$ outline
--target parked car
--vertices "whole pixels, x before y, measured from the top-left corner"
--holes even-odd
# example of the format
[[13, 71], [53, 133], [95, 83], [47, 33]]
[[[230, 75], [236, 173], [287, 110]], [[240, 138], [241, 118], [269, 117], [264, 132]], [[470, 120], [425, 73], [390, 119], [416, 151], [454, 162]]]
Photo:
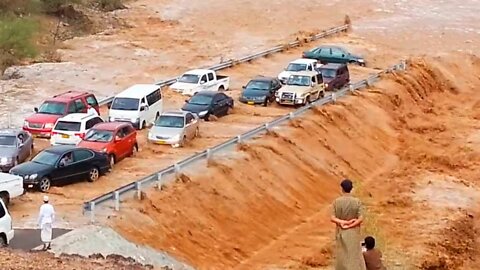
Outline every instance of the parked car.
[[180, 147], [184, 146], [186, 141], [193, 139], [199, 135], [199, 118], [196, 114], [186, 111], [169, 111], [163, 113], [156, 121], [150, 130], [148, 136], [148, 141], [158, 144], [169, 144], [175, 147]]
[[179, 92], [183, 94], [183, 95], [192, 96], [198, 92], [203, 91], [224, 91], [229, 89], [230, 78], [227, 76], [218, 75], [215, 71], [206, 69], [194, 69], [196, 70], [191, 70], [185, 73], [173, 84], [169, 87], [174, 91]]
[[31, 134], [27, 132], [22, 130], [9, 129], [0, 130], [0, 168], [2, 172], [7, 172], [13, 167], [24, 161], [32, 155], [34, 146], [33, 141]]
[[116, 121], [121, 122], [130, 122], [135, 128], [142, 129], [149, 123], [150, 123], [157, 119], [163, 110], [163, 101], [161, 87], [154, 84], [136, 84], [123, 91], [115, 96], [109, 108], [109, 121], [112, 122]]
[[323, 83], [323, 79], [321, 74], [317, 72], [309, 71], [304, 71], [302, 72], [298, 72], [292, 73], [287, 82], [281, 89], [277, 91], [276, 100], [279, 104], [284, 105], [304, 105], [325, 96], [325, 87]]
[[289, 63], [287, 67], [278, 75], [278, 79], [283, 83], [281, 84], [285, 84], [292, 72], [309, 71], [313, 71], [317, 70], [319, 66], [321, 66], [316, 59], [301, 58], [293, 61]]
[[184, 100], [186, 102], [182, 108], [183, 111], [188, 111], [197, 114], [199, 117], [208, 121], [210, 116], [210, 115], [219, 116], [227, 115], [230, 109], [233, 109], [234, 105], [233, 99], [221, 92], [213, 91], [201, 91], [196, 94], [188, 100]]
[[84, 138], [86, 133], [94, 126], [99, 123], [104, 122], [102, 118], [95, 114], [79, 113], [70, 114], [57, 120], [57, 121], [52, 131], [51, 140], [50, 138], [51, 145], [76, 145]]
[[320, 46], [304, 52], [302, 56], [305, 58], [315, 59], [319, 61], [323, 64], [330, 63], [354, 63], [365, 67], [365, 61], [363, 57], [349, 53], [346, 49], [338, 46], [327, 46], [323, 45], [325, 46]]
[[240, 96], [239, 101], [245, 103], [253, 105], [254, 104], [262, 104], [265, 106], [267, 106], [269, 102], [271, 103], [275, 101], [275, 95], [276, 91], [280, 89], [282, 85], [279, 79], [270, 77], [259, 76], [249, 81], [247, 85], [243, 86], [243, 90]]
[[34, 108], [35, 114], [32, 115], [26, 118], [24, 122], [23, 129], [38, 137], [50, 138], [52, 129], [56, 121], [63, 116], [73, 113], [86, 113], [88, 105], [94, 108], [99, 114], [99, 106], [96, 98], [92, 93], [75, 91], [69, 91], [61, 94], [56, 95], [51, 98], [44, 101], [39, 108]]
[[7, 207], [1, 199], [0, 202], [0, 247], [7, 246], [14, 237], [14, 230], [12, 224], [12, 219]]
[[324, 84], [327, 91], [332, 91], [336, 89], [340, 89], [346, 85], [350, 82], [350, 78], [349, 71], [347, 64], [334, 64], [330, 64], [324, 65], [319, 69], [322, 75]]
[[48, 191], [52, 184], [58, 184], [65, 181], [71, 181], [88, 179], [88, 181], [93, 182], [97, 180], [101, 175], [106, 173], [111, 168], [106, 154], [95, 151], [85, 148], [68, 145], [62, 145], [48, 148], [38, 153], [32, 160], [16, 166], [9, 170], [11, 174], [23, 177], [24, 188], [36, 188], [43, 192]]
[[0, 199], [4, 202], [6, 206], [8, 206], [11, 199], [20, 196], [24, 193], [23, 180], [23, 178], [19, 176], [12, 175], [7, 173], [0, 173]]
[[133, 126], [129, 123], [123, 122], [104, 122], [96, 125], [88, 131], [86, 135], [78, 145], [78, 146], [105, 153], [108, 155], [110, 166], [112, 166], [124, 158], [132, 155], [134, 151], [138, 151], [137, 132]]

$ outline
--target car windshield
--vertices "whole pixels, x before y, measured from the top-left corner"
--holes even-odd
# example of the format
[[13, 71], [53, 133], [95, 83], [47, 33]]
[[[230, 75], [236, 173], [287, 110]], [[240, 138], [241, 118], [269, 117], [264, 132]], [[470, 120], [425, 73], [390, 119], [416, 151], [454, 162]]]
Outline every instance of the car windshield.
[[0, 146], [15, 146], [16, 138], [15, 136], [6, 136], [2, 135], [1, 137], [0, 135]]
[[82, 123], [78, 122], [60, 121], [59, 120], [54, 128], [54, 130], [59, 131], [80, 131], [81, 125], [81, 124]]
[[172, 116], [162, 115], [156, 120], [155, 125], [155, 126], [159, 127], [178, 128], [183, 128], [184, 126], [184, 117], [182, 116]]
[[112, 103], [111, 108], [111, 109], [116, 110], [124, 110], [137, 111], [139, 107], [139, 99], [135, 98], [115, 98]]
[[32, 162], [48, 165], [54, 166], [58, 159], [59, 159], [59, 155], [58, 154], [47, 151], [42, 151], [32, 159]]
[[199, 79], [199, 77], [198, 75], [190, 74], [185, 74], [181, 76], [181, 77], [178, 81], [182, 83], [198, 83]]
[[66, 103], [52, 102], [47, 101], [43, 103], [38, 110], [39, 113], [48, 114], [59, 115], [63, 115], [65, 111]]
[[247, 84], [246, 89], [250, 90], [265, 91], [269, 90], [270, 86], [270, 82], [268, 81], [251, 81]]
[[287, 67], [286, 71], [303, 71], [307, 69], [307, 65], [306, 64], [290, 63]]
[[189, 104], [200, 105], [210, 105], [213, 97], [211, 96], [196, 94], [198, 95], [194, 95], [188, 102]]
[[93, 129], [89, 131], [88, 131], [86, 135], [84, 140], [86, 141], [95, 142], [108, 142], [112, 140], [113, 136], [113, 131], [97, 130]]
[[291, 75], [293, 76], [290, 76], [287, 82], [287, 85], [291, 85], [306, 86], [310, 86], [311, 80], [309, 76]]
[[323, 77], [334, 78], [336, 75], [336, 70], [332, 69], [321, 69], [321, 72]]

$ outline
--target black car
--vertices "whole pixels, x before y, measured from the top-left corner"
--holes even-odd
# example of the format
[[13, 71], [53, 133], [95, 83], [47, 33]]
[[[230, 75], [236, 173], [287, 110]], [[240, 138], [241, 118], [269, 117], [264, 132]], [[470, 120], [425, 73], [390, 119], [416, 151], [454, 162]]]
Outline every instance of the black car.
[[279, 79], [270, 77], [259, 76], [249, 81], [250, 82], [245, 86], [243, 86], [243, 90], [241, 95], [239, 99], [241, 102], [253, 105], [256, 104], [262, 104], [265, 106], [267, 106], [269, 102], [271, 103], [275, 101], [275, 95], [276, 91], [282, 87], [281, 83]]
[[97, 180], [101, 174], [104, 174], [110, 170], [110, 164], [106, 154], [87, 149], [69, 145], [63, 145], [59, 146], [54, 146], [44, 150], [39, 153], [30, 161], [16, 166], [11, 169], [9, 173], [23, 177], [25, 188], [31, 188], [35, 187], [44, 192], [48, 191], [51, 185], [62, 182], [88, 179], [88, 181], [92, 182]]
[[201, 118], [208, 121], [211, 114], [217, 117], [229, 114], [229, 109], [233, 109], [234, 105], [233, 99], [221, 92], [213, 91], [201, 91], [198, 92], [188, 100], [184, 100], [186, 102], [182, 108], [183, 111], [188, 111], [197, 114]]

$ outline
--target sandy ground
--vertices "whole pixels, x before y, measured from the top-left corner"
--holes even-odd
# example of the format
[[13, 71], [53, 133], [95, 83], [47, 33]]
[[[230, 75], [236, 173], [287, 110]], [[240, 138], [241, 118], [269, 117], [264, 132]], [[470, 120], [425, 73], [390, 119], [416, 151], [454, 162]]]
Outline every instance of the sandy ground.
[[[220, 62], [220, 58], [229, 58], [244, 55], [256, 50], [294, 39], [298, 35], [329, 27], [342, 22], [344, 14], [349, 14], [354, 22], [353, 34], [318, 42], [340, 43], [356, 52], [366, 55], [371, 67], [382, 68], [403, 57], [422, 54], [443, 56], [442, 61], [449, 59], [451, 50], [478, 53], [480, 38], [478, 30], [479, 20], [477, 16], [480, 6], [476, 0], [464, 1], [460, 4], [444, 1], [390, 1], [368, 0], [318, 2], [301, 0], [263, 1], [231, 0], [228, 5], [214, 0], [201, 2], [139, 0], [131, 3], [128, 10], [116, 11], [114, 15], [125, 20], [132, 28], [107, 31], [102, 34], [67, 41], [61, 53], [66, 63], [42, 64], [21, 68], [22, 78], [0, 82], [1, 101], [0, 108], [4, 115], [11, 112], [13, 122], [18, 125], [43, 98], [71, 88], [92, 90], [100, 97], [111, 95], [134, 83], [151, 82], [177, 75], [189, 68]], [[131, 234], [136, 228], [122, 228], [127, 236], [137, 241], [168, 250], [178, 250], [176, 254], [192, 263], [203, 266], [237, 265], [251, 269], [269, 264], [290, 265], [295, 269], [302, 263], [313, 266], [328, 264], [330, 227], [318, 225], [325, 221], [325, 204], [334, 198], [338, 177], [348, 175], [370, 183], [377, 177], [389, 175], [398, 162], [397, 148], [406, 150], [421, 146], [414, 155], [433, 147], [422, 142], [436, 139], [410, 136], [399, 142], [401, 127], [390, 123], [396, 119], [389, 109], [377, 108], [377, 114], [364, 113], [364, 118], [347, 131], [354, 133], [367, 118], [374, 123], [357, 133], [372, 136], [364, 137], [360, 147], [334, 139], [346, 153], [325, 157], [311, 157], [311, 165], [323, 168], [342, 157], [341, 165], [330, 165], [329, 174], [337, 177], [320, 185], [333, 192], [326, 194], [313, 193], [319, 198], [298, 198], [299, 202], [314, 203], [297, 209], [291, 220], [284, 214], [275, 222], [258, 223], [274, 231], [271, 235], [268, 230], [255, 232], [255, 227], [247, 222], [250, 216], [239, 216], [236, 223], [247, 223], [235, 232], [244, 236], [246, 230], [260, 237], [258, 243], [248, 237], [222, 258], [219, 249], [225, 242], [236, 243], [230, 231], [212, 247], [200, 242], [191, 243], [181, 235], [170, 239], [172, 226], [153, 222], [152, 229], [165, 228], [165, 239], [154, 244]], [[83, 222], [80, 216], [80, 202], [126, 183], [194, 152], [219, 142], [288, 111], [284, 108], [266, 108], [238, 106], [234, 114], [216, 122], [202, 125], [202, 137], [182, 150], [157, 147], [141, 147], [141, 151], [134, 158], [120, 162], [111, 174], [94, 184], [81, 183], [53, 189], [51, 195], [60, 212], [60, 226], [74, 227]], [[237, 96], [240, 87], [256, 74], [276, 75], [288, 61], [298, 57], [303, 49], [315, 46], [311, 44], [307, 47], [221, 72], [232, 76], [233, 96]], [[11, 211], [18, 226], [33, 226], [41, 194], [33, 193], [13, 202]], [[451, 81], [470, 72], [464, 65], [471, 59], [463, 54], [452, 59], [465, 62], [437, 65], [429, 59]], [[407, 245], [413, 238], [392, 229], [392, 242]], [[468, 219], [453, 222], [454, 216], [438, 226], [438, 231], [460, 224], [470, 224]], [[277, 182], [274, 168], [264, 170], [266, 179], [272, 179], [270, 185], [259, 183], [259, 191]], [[324, 246], [303, 244], [295, 239], [296, 232], [313, 241], [320, 239]], [[182, 103], [183, 98], [167, 93], [169, 107], [176, 107]], [[189, 212], [189, 203], [172, 205], [155, 196], [150, 199]], [[373, 211], [380, 213], [392, 203], [384, 202], [384, 207], [379, 201], [371, 202]], [[453, 111], [463, 108], [453, 100], [441, 100]], [[354, 78], [362, 77], [372, 71], [354, 67]], [[458, 185], [451, 184], [451, 179], [439, 177], [448, 183], [440, 185], [442, 189], [457, 189]], [[291, 240], [292, 245], [271, 243], [272, 237]], [[320, 183], [298, 182], [300, 192]], [[200, 250], [211, 252], [199, 256], [188, 248], [193, 246]], [[285, 168], [292, 162], [304, 162], [304, 160], [278, 160]], [[458, 129], [456, 114], [447, 130]], [[412, 258], [426, 257], [429, 249], [418, 248], [425, 251], [423, 255], [412, 252]], [[278, 207], [273, 205], [258, 205], [259, 220], [263, 217], [262, 207]], [[416, 209], [405, 204], [398, 215]], [[360, 163], [354, 170], [342, 168], [352, 162]], [[430, 181], [427, 174], [416, 174], [411, 177]], [[389, 189], [370, 191], [389, 197]], [[424, 243], [437, 244], [438, 238], [418, 240]], [[279, 139], [268, 138], [265, 142], [275, 147]], [[189, 193], [173, 192], [163, 196], [185, 196]], [[441, 139], [449, 142], [455, 136], [445, 131], [446, 137]], [[212, 185], [227, 185], [228, 181], [215, 180]], [[359, 161], [348, 160], [346, 156], [364, 157]], [[380, 168], [374, 172], [369, 171], [366, 164]], [[223, 229], [222, 220], [229, 218], [222, 216], [216, 223]], [[190, 220], [194, 230], [202, 223]], [[379, 216], [380, 222], [393, 222], [386, 217]], [[395, 264], [396, 254], [392, 253], [389, 262]], [[464, 153], [466, 149], [453, 149], [452, 153]], [[468, 88], [460, 82], [457, 88], [463, 91]], [[296, 207], [285, 207], [282, 213], [287, 213]], [[235, 200], [244, 200], [240, 193], [236, 193]], [[405, 93], [397, 84], [393, 86], [400, 93]], [[380, 106], [372, 101], [369, 110]], [[200, 234], [198, 241], [211, 239]], [[408, 79], [416, 86], [418, 77]], [[412, 120], [406, 110], [405, 122]], [[298, 148], [291, 147], [289, 151], [306, 151]], [[288, 255], [284, 251], [291, 246], [292, 253]], [[376, 142], [381, 133], [385, 141]], [[423, 156], [410, 164], [421, 163]], [[428, 222], [417, 226], [433, 227]], [[420, 196], [414, 200], [422, 202], [425, 198]], [[468, 139], [475, 145], [475, 136]], [[374, 132], [367, 129], [378, 125]], [[317, 172], [311, 171], [308, 180]], [[408, 262], [397, 262], [401, 267]], [[38, 141], [39, 148], [46, 143]], [[434, 121], [427, 117], [426, 124]], [[351, 145], [348, 150], [342, 144]], [[413, 214], [414, 219], [422, 215]]]
[[[439, 269], [443, 257], [447, 269], [459, 269], [462, 260], [477, 254], [477, 248], [468, 246], [474, 236], [467, 228], [480, 194], [475, 186], [479, 172], [475, 165], [480, 155], [474, 142], [478, 127], [478, 99], [471, 95], [479, 85], [480, 59], [466, 55], [452, 56], [448, 58], [414, 60], [407, 74], [389, 76], [379, 86], [343, 100], [338, 104], [319, 109], [264, 138], [253, 141], [239, 147], [245, 157], [215, 160], [207, 170], [187, 172], [182, 182], [168, 187], [163, 192], [151, 191], [143, 203], [133, 202], [114, 222], [119, 231], [129, 239], [169, 252], [201, 269], [301, 269], [308, 266], [320, 269], [330, 264], [333, 239], [333, 226], [329, 223], [330, 203], [338, 195], [340, 179], [350, 177], [356, 181], [356, 194], [363, 199], [368, 208], [367, 221], [364, 227], [364, 234], [375, 234], [384, 252], [389, 269]], [[452, 79], [452, 65], [455, 61], [473, 72], [470, 76], [466, 76], [458, 83]], [[447, 242], [443, 239], [454, 236], [456, 241]], [[126, 222], [133, 218], [137, 221], [136, 225]]]

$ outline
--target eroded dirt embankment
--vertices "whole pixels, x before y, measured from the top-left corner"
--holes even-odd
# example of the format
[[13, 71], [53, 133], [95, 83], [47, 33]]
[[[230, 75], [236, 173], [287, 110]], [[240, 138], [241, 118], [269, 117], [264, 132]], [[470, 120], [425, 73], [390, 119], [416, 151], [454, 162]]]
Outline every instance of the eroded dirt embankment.
[[[357, 193], [367, 205], [367, 221], [364, 225], [364, 234], [375, 234], [390, 269], [458, 269], [465, 258], [475, 258], [477, 251], [471, 233], [457, 233], [467, 228], [476, 215], [467, 211], [476, 204], [478, 192], [475, 187], [480, 171], [476, 165], [480, 162], [478, 124], [480, 112], [480, 97], [471, 94], [480, 84], [480, 59], [469, 55], [453, 55], [442, 58], [413, 60], [407, 73], [388, 75], [376, 87], [341, 100], [336, 104], [319, 108], [262, 138], [239, 146], [240, 155], [231, 158], [217, 159], [206, 169], [187, 174], [179, 181], [161, 192], [151, 190], [143, 202], [131, 202], [114, 222], [114, 226], [128, 239], [166, 251], [201, 269], [263, 269], [274, 266], [295, 269], [329, 267], [332, 257], [333, 227], [328, 220], [331, 202], [339, 193], [339, 181], [345, 177], [354, 179]], [[449, 242], [445, 242], [445, 237], [455, 237]]]

